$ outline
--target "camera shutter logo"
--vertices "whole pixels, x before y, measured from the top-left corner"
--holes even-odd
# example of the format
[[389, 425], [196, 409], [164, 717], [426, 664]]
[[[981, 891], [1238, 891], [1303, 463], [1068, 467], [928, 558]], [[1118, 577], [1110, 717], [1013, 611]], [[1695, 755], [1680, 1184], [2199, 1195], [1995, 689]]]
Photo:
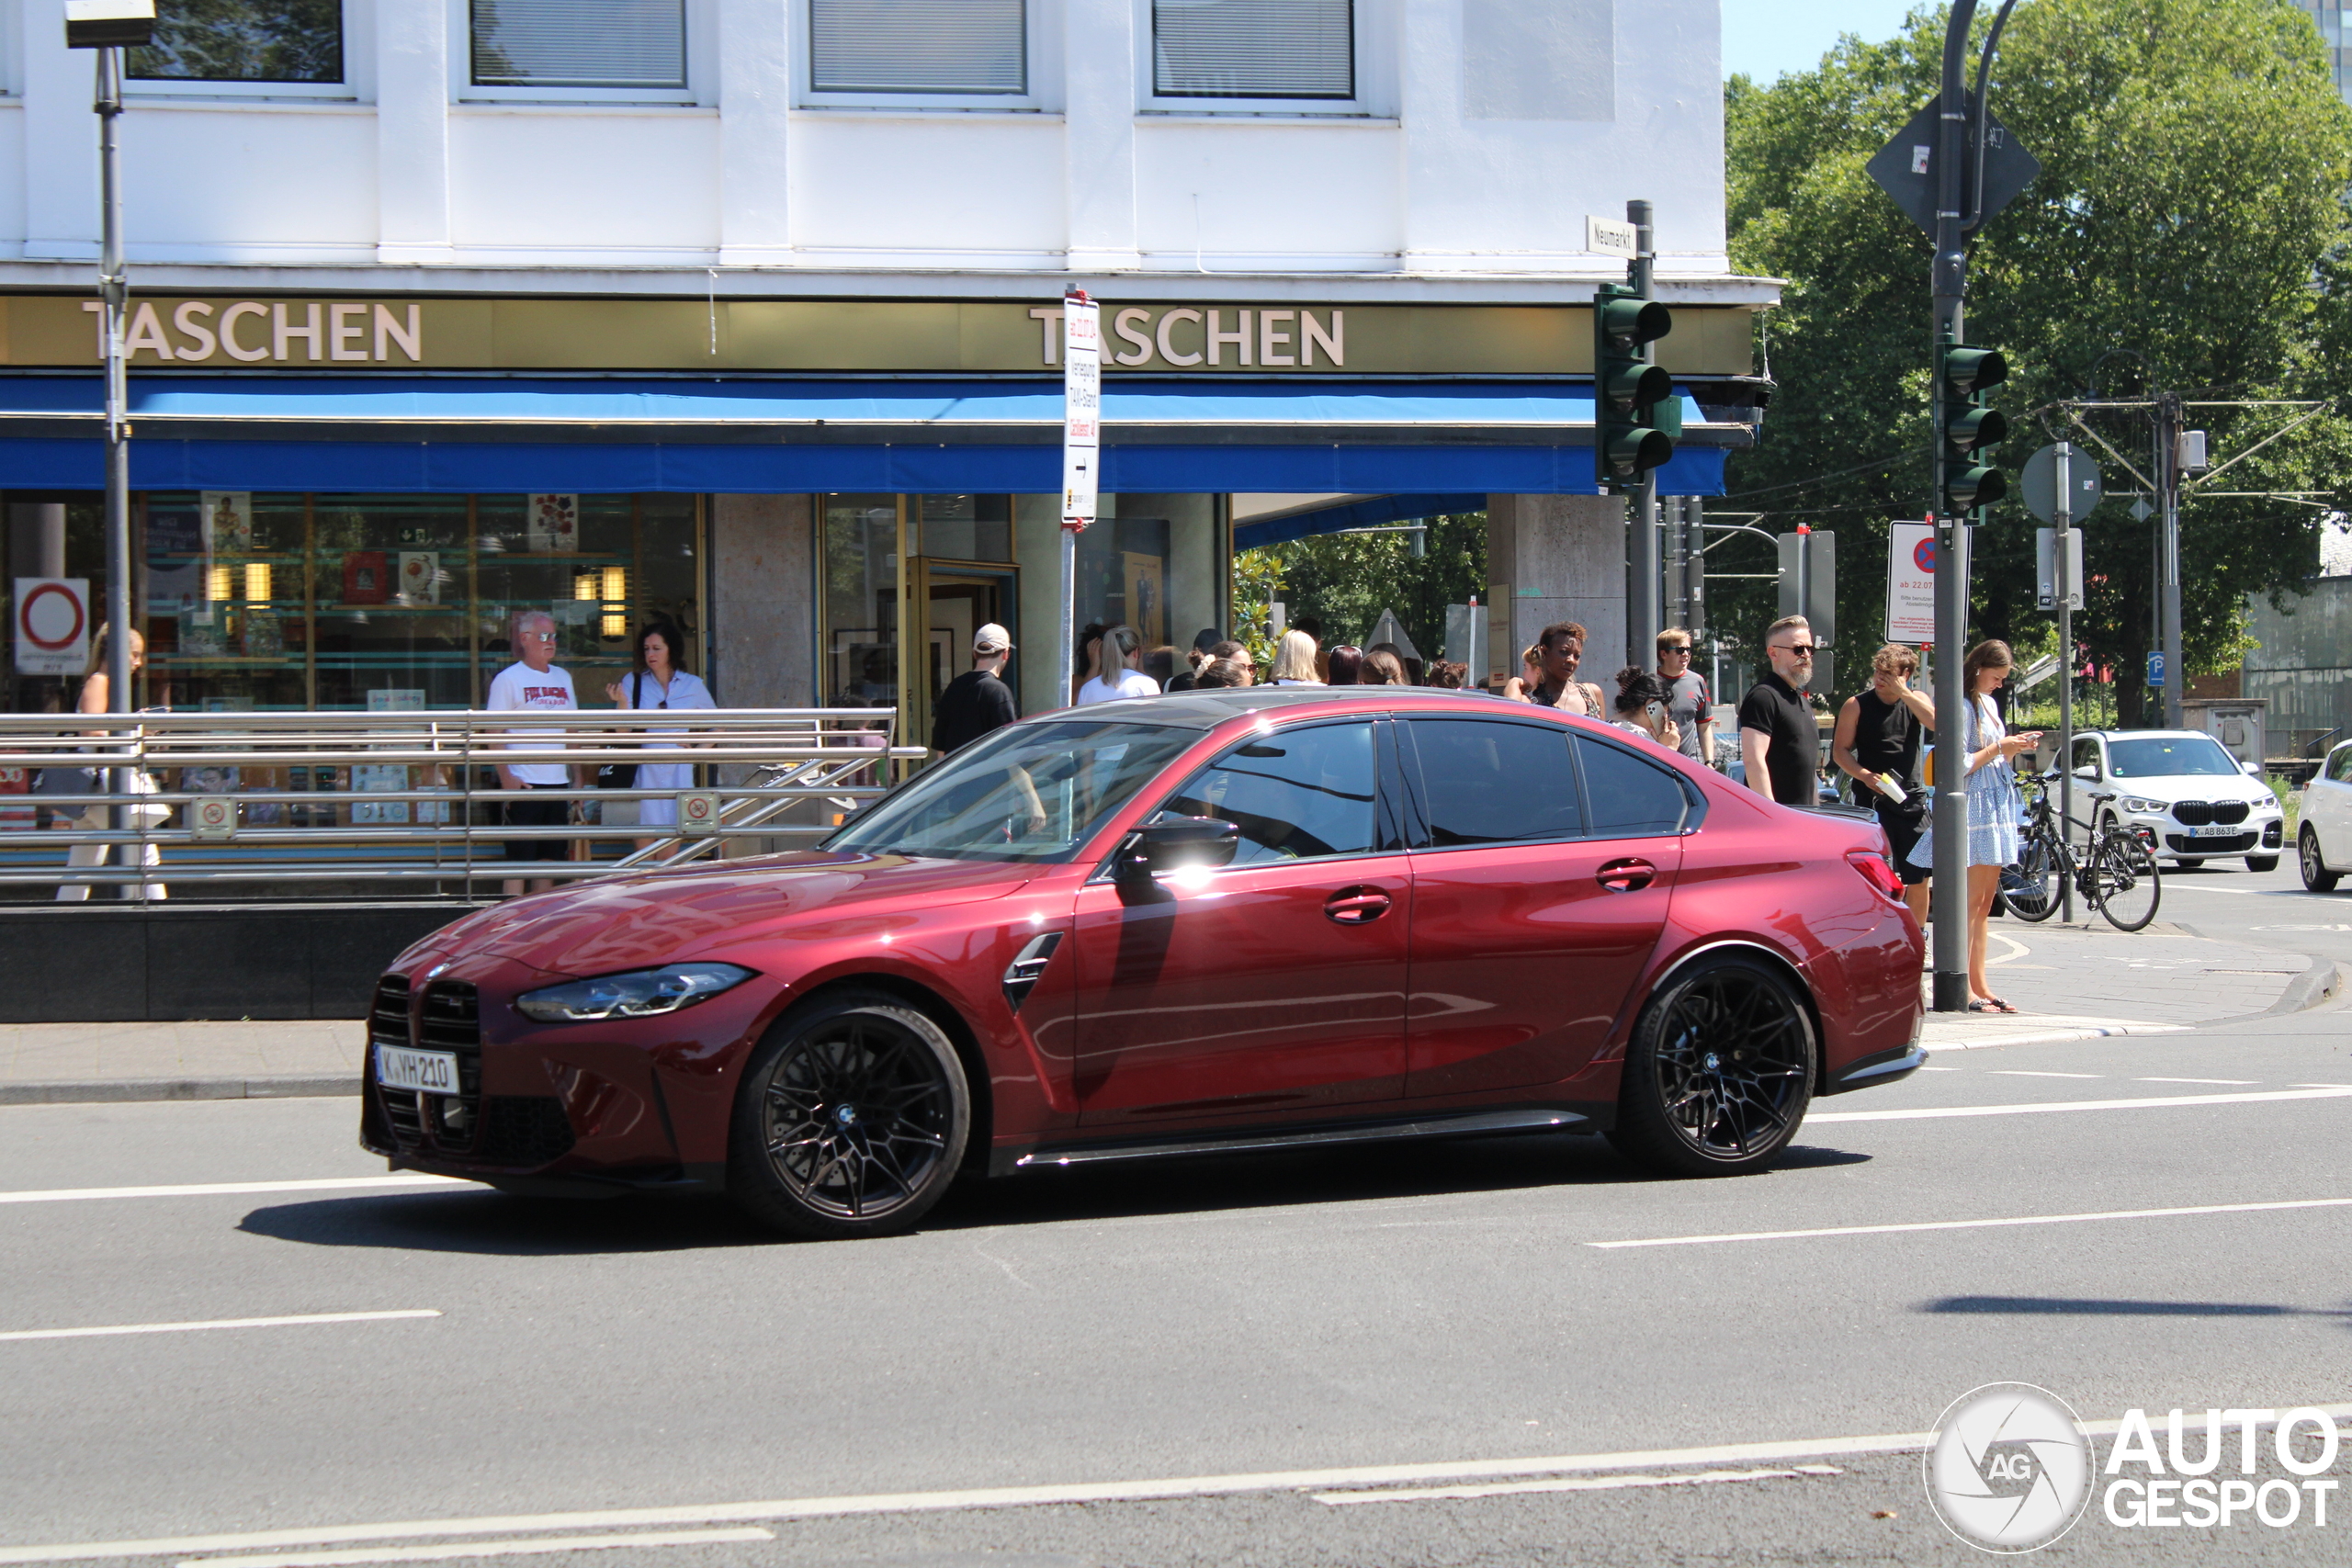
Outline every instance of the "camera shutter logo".
[[2092, 1464], [2091, 1448], [2072, 1409], [2047, 1390], [2022, 1383], [1995, 1383], [1972, 1391], [1949, 1408], [1939, 1421], [1923, 1465], [1927, 1495], [1943, 1524], [1961, 1539], [1989, 1552], [2016, 1553], [2035, 1551], [2061, 1538], [2078, 1520], [2090, 1496]]

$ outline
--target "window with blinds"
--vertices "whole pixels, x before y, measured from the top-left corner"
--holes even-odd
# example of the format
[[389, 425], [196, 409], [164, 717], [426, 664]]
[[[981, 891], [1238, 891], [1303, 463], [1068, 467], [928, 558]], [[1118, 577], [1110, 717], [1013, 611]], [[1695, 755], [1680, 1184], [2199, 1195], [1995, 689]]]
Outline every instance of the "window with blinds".
[[1156, 96], [1245, 98], [1350, 98], [1354, 96], [1352, 0], [1153, 0], [1154, 92]]
[[475, 85], [503, 86], [682, 89], [687, 85], [684, 0], [471, 0], [471, 80]]
[[1025, 95], [1025, 0], [808, 0], [812, 88], [829, 92]]

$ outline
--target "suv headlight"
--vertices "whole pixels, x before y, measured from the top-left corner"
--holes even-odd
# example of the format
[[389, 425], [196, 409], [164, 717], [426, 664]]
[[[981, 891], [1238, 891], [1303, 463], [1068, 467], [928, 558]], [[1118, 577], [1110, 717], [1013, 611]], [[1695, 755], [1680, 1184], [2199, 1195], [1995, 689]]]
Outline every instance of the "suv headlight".
[[2282, 809], [2281, 804], [2275, 795], [2266, 795], [2249, 803], [2256, 813], [2279, 813]]
[[2163, 815], [2169, 809], [2165, 802], [2125, 796], [2119, 802], [2125, 811], [2136, 813]]
[[756, 972], [729, 964], [707, 962], [679, 964], [573, 981], [524, 994], [514, 1001], [515, 1009], [528, 1018], [548, 1023], [650, 1016], [673, 1012], [695, 1004], [752, 977]]

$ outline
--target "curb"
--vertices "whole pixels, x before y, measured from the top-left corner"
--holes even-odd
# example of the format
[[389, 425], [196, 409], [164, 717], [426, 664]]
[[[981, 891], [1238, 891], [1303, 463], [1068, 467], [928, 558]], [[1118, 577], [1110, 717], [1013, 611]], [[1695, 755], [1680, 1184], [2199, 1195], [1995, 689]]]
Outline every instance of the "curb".
[[2036, 1032], [1993, 1034], [1985, 1038], [1935, 1039], [1929, 1032], [1933, 1027], [1932, 1019], [1922, 1030], [1919, 1044], [1929, 1051], [1953, 1051], [2007, 1046], [2069, 1043], [2090, 1039], [2163, 1034], [2188, 1032], [2200, 1025], [2121, 1021], [2052, 1028]]
[[225, 1078], [155, 1078], [0, 1084], [0, 1106], [40, 1104], [169, 1101], [356, 1096], [361, 1091], [357, 1075], [281, 1075]]

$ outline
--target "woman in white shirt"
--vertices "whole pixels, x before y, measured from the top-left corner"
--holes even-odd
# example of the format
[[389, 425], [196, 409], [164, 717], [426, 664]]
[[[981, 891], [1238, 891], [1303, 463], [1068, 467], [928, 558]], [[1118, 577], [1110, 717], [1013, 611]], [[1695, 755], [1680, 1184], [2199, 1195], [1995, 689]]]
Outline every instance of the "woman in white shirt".
[[[654, 621], [639, 633], [636, 669], [622, 681], [606, 685], [607, 694], [618, 709], [715, 710], [715, 701], [705, 682], [677, 665], [674, 651], [684, 641], [676, 627], [667, 621]], [[684, 791], [693, 789], [693, 765], [688, 762], [647, 762], [639, 763], [633, 787], [643, 790]], [[676, 821], [675, 799], [646, 799], [638, 802], [638, 823], [645, 827], [673, 827]], [[651, 736], [684, 734], [684, 729], [648, 729], [645, 749], [677, 750], [678, 742], [652, 739]], [[636, 840], [640, 849], [656, 841], [649, 837]]]
[[1284, 634], [1278, 647], [1271, 678], [1274, 685], [1318, 685], [1324, 683], [1317, 672], [1316, 660], [1318, 649], [1316, 638], [1306, 631], [1293, 630]]
[[1125, 698], [1160, 694], [1159, 685], [1137, 668], [1140, 658], [1140, 638], [1132, 628], [1121, 624], [1105, 629], [1101, 639], [1101, 662], [1104, 672], [1086, 682], [1080, 691], [1076, 705], [1085, 705]]

